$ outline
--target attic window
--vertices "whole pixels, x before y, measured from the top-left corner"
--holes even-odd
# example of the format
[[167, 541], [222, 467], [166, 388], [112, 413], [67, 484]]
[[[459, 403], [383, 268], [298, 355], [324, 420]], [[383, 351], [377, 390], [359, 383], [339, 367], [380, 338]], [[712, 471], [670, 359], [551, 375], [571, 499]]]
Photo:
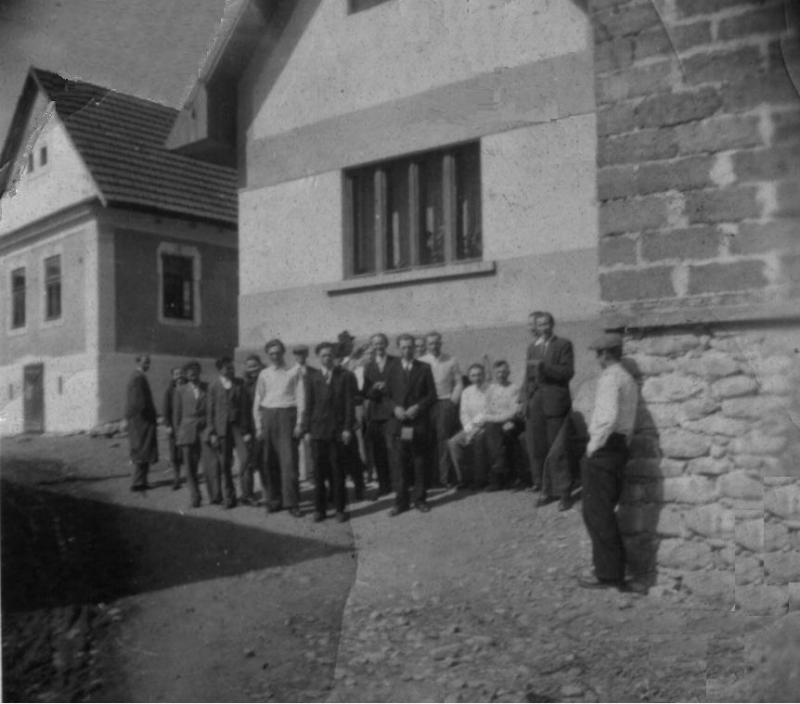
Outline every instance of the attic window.
[[29, 152], [27, 160], [27, 169], [28, 173], [33, 173], [35, 165], [35, 161], [33, 152]]
[[348, 0], [348, 14], [353, 14], [373, 7], [389, 1], [390, 0]]
[[47, 146], [41, 146], [39, 153], [39, 163], [40, 167], [44, 167], [48, 162], [48, 151]]

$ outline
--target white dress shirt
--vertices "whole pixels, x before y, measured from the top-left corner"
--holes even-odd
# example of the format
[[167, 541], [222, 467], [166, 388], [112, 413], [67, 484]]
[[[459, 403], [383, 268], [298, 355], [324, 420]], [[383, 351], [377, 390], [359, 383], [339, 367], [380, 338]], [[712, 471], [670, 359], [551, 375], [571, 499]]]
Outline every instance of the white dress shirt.
[[303, 377], [303, 368], [296, 364], [292, 366], [269, 366], [262, 370], [257, 379], [254, 396], [253, 412], [256, 431], [261, 432], [261, 424], [260, 409], [292, 408], [296, 406], [298, 413], [298, 423], [303, 412], [305, 404]]
[[486, 387], [481, 387], [473, 384], [465, 388], [461, 396], [459, 416], [464, 431], [469, 435], [475, 433], [485, 418], [486, 408]]
[[632, 376], [617, 362], [603, 370], [598, 381], [594, 408], [589, 428], [590, 437], [586, 452], [589, 457], [605, 444], [612, 433], [622, 433], [630, 442], [635, 424], [638, 400], [638, 388]]
[[504, 385], [497, 383], [491, 383], [486, 392], [486, 420], [489, 422], [504, 423], [510, 420], [516, 415], [518, 408], [519, 387], [511, 383]]

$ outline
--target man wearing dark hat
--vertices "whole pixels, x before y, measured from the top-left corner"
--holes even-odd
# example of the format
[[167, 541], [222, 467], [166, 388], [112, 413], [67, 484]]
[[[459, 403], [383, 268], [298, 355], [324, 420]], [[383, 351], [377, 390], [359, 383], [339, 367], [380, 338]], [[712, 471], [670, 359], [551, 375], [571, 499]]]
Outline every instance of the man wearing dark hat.
[[130, 447], [130, 458], [135, 468], [130, 491], [145, 491], [148, 487], [148, 473], [150, 464], [158, 462], [157, 429], [157, 415], [146, 373], [150, 367], [150, 357], [146, 354], [141, 354], [136, 357], [136, 369], [129, 380], [126, 391], [126, 408], [125, 415]]
[[628, 458], [628, 445], [633, 434], [638, 402], [638, 387], [633, 378], [621, 364], [623, 342], [620, 334], [608, 333], [596, 339], [589, 348], [595, 350], [602, 372], [598, 380], [594, 408], [589, 427], [589, 439], [582, 465], [582, 509], [584, 521], [591, 540], [594, 569], [594, 577], [579, 579], [579, 586], [591, 589], [613, 588], [640, 593], [646, 593], [646, 587], [638, 582], [625, 583], [625, 554], [615, 512], [622, 490], [625, 468]]

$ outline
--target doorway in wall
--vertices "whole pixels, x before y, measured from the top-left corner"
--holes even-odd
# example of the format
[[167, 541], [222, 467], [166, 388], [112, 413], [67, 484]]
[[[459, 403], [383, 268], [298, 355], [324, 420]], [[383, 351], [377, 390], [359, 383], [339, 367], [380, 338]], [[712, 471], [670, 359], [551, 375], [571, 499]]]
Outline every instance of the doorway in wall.
[[23, 372], [23, 428], [25, 433], [44, 433], [44, 364], [25, 365]]

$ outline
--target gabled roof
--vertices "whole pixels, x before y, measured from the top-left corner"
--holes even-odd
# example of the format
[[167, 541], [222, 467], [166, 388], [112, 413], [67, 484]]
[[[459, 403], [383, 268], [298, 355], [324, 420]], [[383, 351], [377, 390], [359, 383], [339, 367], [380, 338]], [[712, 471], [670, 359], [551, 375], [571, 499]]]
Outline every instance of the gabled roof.
[[[33, 102], [30, 98], [30, 82], [40, 89], [54, 105], [56, 112], [94, 179], [106, 203], [154, 210], [231, 224], [237, 223], [237, 177], [234, 169], [207, 163], [167, 150], [165, 144], [178, 114], [177, 110], [146, 100], [81, 81], [71, 81], [49, 71], [31, 68], [13, 123], [19, 124], [17, 118], [26, 122], [29, 116], [18, 114], [30, 110]], [[19, 140], [20, 131], [12, 126], [1, 157], [3, 161], [11, 161], [20, 145], [11, 143]]]

